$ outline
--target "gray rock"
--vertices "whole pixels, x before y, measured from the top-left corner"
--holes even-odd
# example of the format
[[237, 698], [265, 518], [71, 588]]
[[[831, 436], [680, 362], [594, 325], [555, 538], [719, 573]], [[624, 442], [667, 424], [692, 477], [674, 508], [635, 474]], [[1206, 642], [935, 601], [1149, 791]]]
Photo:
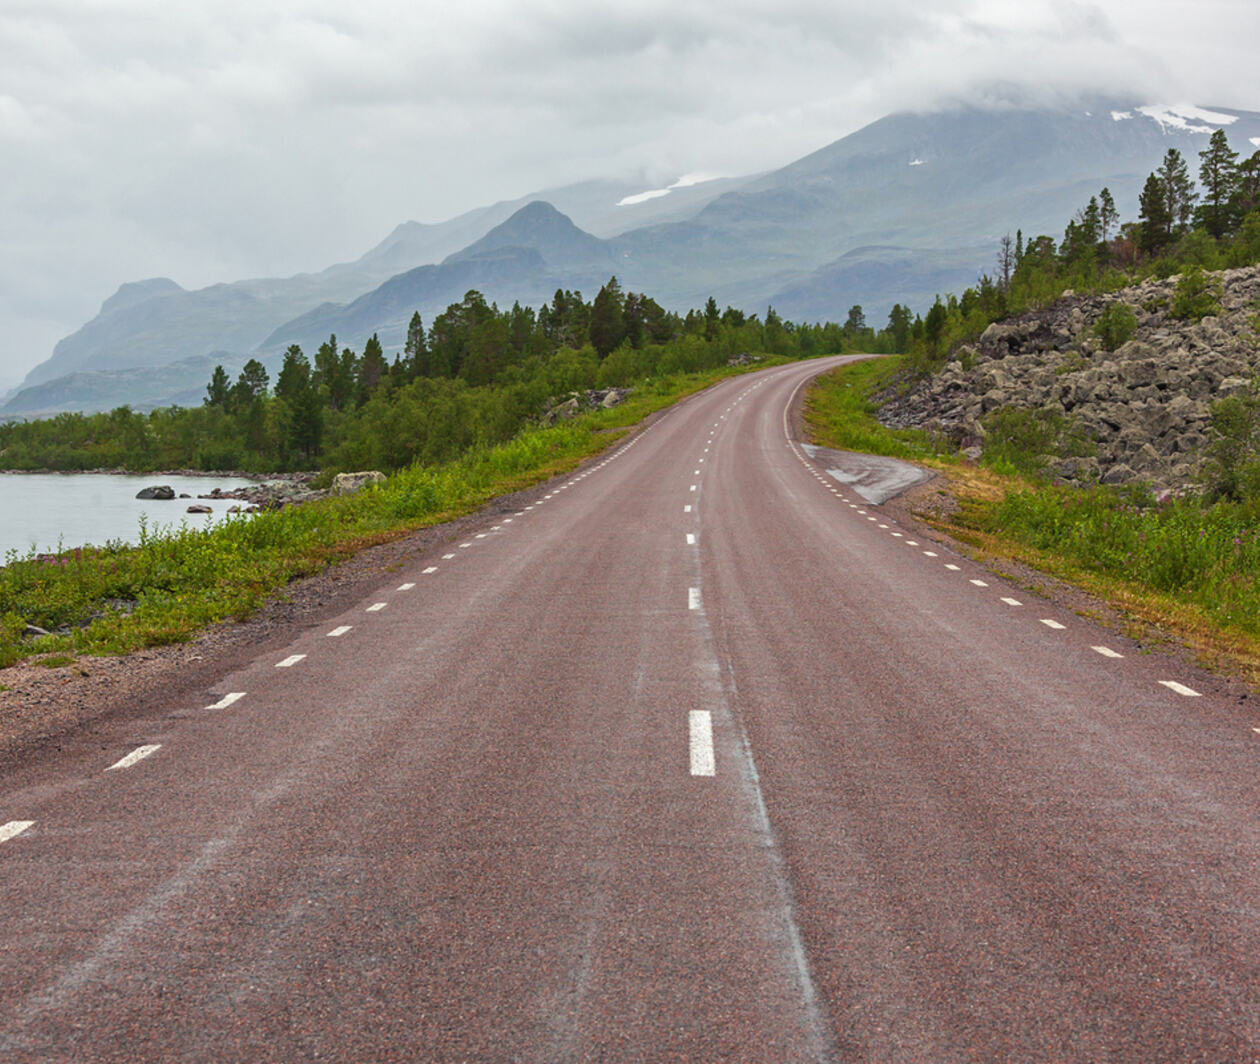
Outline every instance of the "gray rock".
[[158, 485], [144, 488], [139, 491], [135, 497], [142, 500], [175, 500], [176, 494], [170, 486], [166, 485]]
[[368, 485], [384, 483], [386, 478], [384, 474], [378, 471], [362, 471], [350, 473], [340, 473], [335, 476], [330, 489], [330, 494], [334, 496], [355, 494]]
[[213, 512], [211, 507], [203, 504], [194, 504], [187, 507], [186, 513], [193, 514], [208, 514]]

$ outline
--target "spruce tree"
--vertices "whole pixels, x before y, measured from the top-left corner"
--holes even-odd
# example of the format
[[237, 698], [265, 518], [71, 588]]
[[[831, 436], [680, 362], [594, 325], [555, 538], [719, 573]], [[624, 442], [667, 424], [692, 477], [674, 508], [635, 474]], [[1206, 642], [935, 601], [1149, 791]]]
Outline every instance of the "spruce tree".
[[1238, 184], [1238, 154], [1231, 149], [1224, 131], [1218, 128], [1212, 135], [1207, 149], [1199, 153], [1201, 162], [1200, 177], [1204, 191], [1203, 202], [1196, 212], [1196, 221], [1214, 237], [1219, 239], [1234, 229], [1238, 221], [1233, 216], [1235, 195]]
[[1197, 195], [1185, 160], [1177, 149], [1169, 148], [1157, 173], [1164, 190], [1166, 212], [1170, 220], [1169, 227], [1172, 235], [1177, 235], [1187, 229], [1192, 218]]

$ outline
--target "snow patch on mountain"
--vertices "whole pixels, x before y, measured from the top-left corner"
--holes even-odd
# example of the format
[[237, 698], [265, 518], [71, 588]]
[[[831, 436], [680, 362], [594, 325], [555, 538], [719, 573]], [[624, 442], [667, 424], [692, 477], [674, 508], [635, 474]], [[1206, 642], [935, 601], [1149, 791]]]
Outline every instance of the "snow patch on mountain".
[[684, 175], [668, 186], [627, 196], [617, 202], [617, 206], [631, 206], [669, 195], [672, 190], [692, 187], [710, 181], [718, 179], [718, 175], [710, 175], [698, 172]]
[[1165, 130], [1172, 129], [1189, 133], [1212, 133], [1215, 129], [1232, 124], [1237, 120], [1237, 116], [1223, 114], [1198, 107], [1187, 105], [1166, 106], [1148, 105], [1136, 109], [1142, 114], [1152, 119]]
[[1133, 113], [1130, 111], [1116, 111], [1112, 110], [1111, 115], [1112, 119], [1117, 122], [1133, 119]]

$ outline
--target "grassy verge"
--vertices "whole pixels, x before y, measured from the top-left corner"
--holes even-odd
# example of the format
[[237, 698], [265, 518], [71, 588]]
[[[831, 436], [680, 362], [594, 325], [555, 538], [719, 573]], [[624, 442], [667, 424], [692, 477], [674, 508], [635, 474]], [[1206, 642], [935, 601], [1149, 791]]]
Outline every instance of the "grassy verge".
[[1255, 683], [1260, 675], [1260, 507], [1223, 503], [1208, 507], [1192, 497], [1159, 502], [1142, 491], [1050, 484], [1012, 473], [1007, 462], [990, 469], [937, 454], [931, 440], [885, 429], [875, 419], [871, 395], [885, 386], [897, 367], [894, 360], [846, 367], [821, 379], [806, 399], [806, 422], [816, 444], [907, 458], [932, 467], [942, 476], [943, 488], [958, 504], [951, 516], [921, 513], [922, 519], [973, 548], [982, 560], [1012, 559], [1072, 583], [1116, 608], [1133, 621], [1153, 626], [1195, 650], [1206, 664], [1242, 673]]
[[[390, 478], [384, 485], [359, 494], [235, 519], [208, 530], [142, 529], [139, 544], [71, 549], [51, 561], [11, 555], [0, 569], [0, 669], [27, 658], [52, 667], [71, 663], [77, 655], [123, 654], [145, 647], [183, 641], [208, 624], [248, 616], [291, 580], [317, 572], [363, 548], [470, 513], [494, 497], [517, 491], [569, 470], [613, 444], [644, 417], [722, 379], [781, 361], [770, 358], [756, 366], [656, 379], [640, 386], [627, 402], [615, 408], [592, 412], [551, 428], [526, 430], [501, 447], [473, 450], [454, 462], [434, 467], [413, 467]], [[53, 632], [33, 640], [22, 635], [27, 623]]]

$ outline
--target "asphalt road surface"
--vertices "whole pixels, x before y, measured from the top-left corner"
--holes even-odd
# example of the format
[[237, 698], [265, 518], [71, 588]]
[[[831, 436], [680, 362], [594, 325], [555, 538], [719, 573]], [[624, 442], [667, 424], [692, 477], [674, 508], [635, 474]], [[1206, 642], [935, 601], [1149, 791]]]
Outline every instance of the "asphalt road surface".
[[14, 767], [0, 785], [0, 1061], [1258, 1061], [1260, 1050], [1260, 715], [1224, 683], [1154, 656], [902, 529], [811, 462], [788, 433], [787, 407], [806, 379], [833, 363], [815, 361], [730, 380], [678, 406], [612, 453], [554, 484], [537, 502], [409, 563], [365, 601], [302, 631], [205, 690]]

